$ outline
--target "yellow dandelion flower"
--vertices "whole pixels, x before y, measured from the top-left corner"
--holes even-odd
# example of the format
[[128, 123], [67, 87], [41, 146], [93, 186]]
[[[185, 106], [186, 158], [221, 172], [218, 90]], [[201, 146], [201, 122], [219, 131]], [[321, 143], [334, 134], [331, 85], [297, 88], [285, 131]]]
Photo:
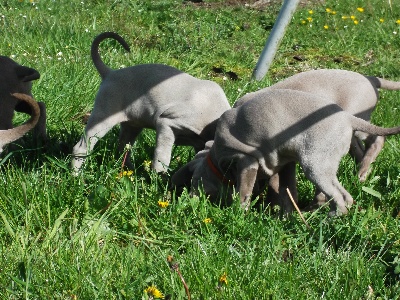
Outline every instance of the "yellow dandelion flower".
[[313, 10], [309, 10], [308, 12], [309, 14], [313, 14], [314, 13]]
[[397, 21], [396, 19], [396, 24], [400, 25], [400, 19], [398, 19]]
[[342, 16], [342, 19], [345, 20], [351, 18], [348, 16]]
[[364, 12], [364, 8], [360, 7], [359, 8], [358, 6], [357, 11], [362, 12]]
[[119, 179], [123, 177], [131, 177], [133, 175], [133, 171], [131, 170], [127, 171], [124, 171], [119, 173], [118, 176], [115, 177], [118, 179]]
[[359, 21], [358, 20], [354, 20], [353, 23], [356, 25], [358, 25]]
[[336, 11], [332, 11], [331, 13], [332, 15], [336, 15]]
[[326, 30], [330, 27], [328, 25], [324, 25], [323, 29], [324, 28]]
[[133, 171], [131, 170], [127, 171], [125, 171], [123, 172], [123, 176], [131, 176], [133, 173]]
[[329, 13], [333, 12], [332, 11], [330, 8], [326, 8], [326, 12]]
[[154, 285], [147, 287], [144, 291], [146, 294], [152, 296], [157, 299], [164, 299], [164, 296], [161, 291], [157, 289]]
[[228, 281], [226, 272], [224, 272], [223, 275], [221, 275], [219, 279], [219, 283], [222, 284], [228, 285]]
[[314, 20], [310, 17], [307, 18], [308, 22], [312, 22]]
[[380, 23], [383, 23], [384, 21], [383, 17], [382, 19], [381, 17], [379, 20]]
[[349, 17], [353, 20], [355, 20], [357, 18], [353, 15], [352, 15]]
[[158, 206], [161, 208], [165, 208], [169, 206], [169, 201], [163, 201], [159, 200], [158, 202]]
[[206, 218], [202, 221], [206, 224], [211, 223], [212, 222], [211, 218]]
[[305, 20], [301, 20], [301, 24], [303, 25], [307, 23]]

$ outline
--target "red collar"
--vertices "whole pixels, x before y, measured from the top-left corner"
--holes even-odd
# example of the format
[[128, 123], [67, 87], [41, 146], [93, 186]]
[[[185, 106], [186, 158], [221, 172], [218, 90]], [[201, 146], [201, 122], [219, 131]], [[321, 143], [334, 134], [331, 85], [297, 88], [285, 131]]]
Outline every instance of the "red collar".
[[210, 154], [208, 154], [207, 157], [207, 163], [212, 172], [220, 179], [220, 181], [226, 184], [233, 186], [234, 184], [232, 181], [227, 179], [217, 168], [214, 164], [211, 159]]

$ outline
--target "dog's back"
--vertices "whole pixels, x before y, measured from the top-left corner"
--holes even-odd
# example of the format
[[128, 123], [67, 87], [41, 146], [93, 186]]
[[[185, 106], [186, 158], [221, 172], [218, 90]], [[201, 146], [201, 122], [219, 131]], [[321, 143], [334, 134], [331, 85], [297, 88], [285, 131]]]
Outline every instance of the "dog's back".
[[366, 120], [370, 120], [371, 113], [374, 109], [378, 99], [378, 89], [367, 77], [355, 72], [337, 69], [322, 69], [318, 70], [313, 70], [299, 73], [273, 85], [269, 88], [276, 89], [290, 89], [313, 93], [329, 99], [351, 114], [357, 116]]
[[[339, 106], [320, 96], [299, 91], [283, 89], [265, 89], [251, 94], [251, 100], [236, 108], [226, 112], [221, 116], [215, 137], [215, 147], [222, 145], [227, 148], [254, 154], [262, 158], [268, 157], [267, 168], [274, 168], [286, 164], [289, 157], [295, 161], [299, 158], [297, 154], [309, 151], [316, 152], [323, 145], [327, 135], [333, 131], [334, 135], [341, 134], [341, 139], [347, 139], [350, 144], [352, 132], [351, 123], [346, 116], [350, 115], [343, 111]], [[281, 151], [285, 152], [283, 156], [279, 156]], [[324, 154], [324, 149], [320, 150]]]

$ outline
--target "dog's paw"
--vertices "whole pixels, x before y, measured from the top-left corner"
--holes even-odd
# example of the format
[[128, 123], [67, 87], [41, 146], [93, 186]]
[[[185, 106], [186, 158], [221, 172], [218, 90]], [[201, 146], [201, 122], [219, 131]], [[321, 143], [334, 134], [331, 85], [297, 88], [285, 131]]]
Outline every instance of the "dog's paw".
[[365, 182], [371, 171], [371, 169], [369, 168], [361, 168], [358, 174], [359, 181], [361, 182]]

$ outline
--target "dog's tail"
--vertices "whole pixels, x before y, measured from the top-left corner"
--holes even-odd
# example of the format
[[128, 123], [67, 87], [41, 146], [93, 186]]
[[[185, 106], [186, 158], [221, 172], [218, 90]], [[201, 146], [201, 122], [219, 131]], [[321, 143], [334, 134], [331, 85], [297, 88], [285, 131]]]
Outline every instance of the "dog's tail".
[[371, 84], [377, 88], [389, 90], [400, 90], [400, 81], [392, 81], [377, 77], [369, 76], [367, 76], [368, 80], [372, 83]]
[[18, 139], [34, 127], [37, 123], [39, 119], [40, 115], [40, 109], [38, 103], [30, 96], [25, 94], [17, 93], [13, 93], [12, 96], [27, 103], [31, 107], [32, 111], [30, 119], [18, 127], [6, 130], [0, 130], [0, 152], [5, 145], [14, 141]]
[[99, 52], [99, 46], [102, 41], [108, 38], [111, 38], [117, 40], [124, 48], [126, 50], [130, 53], [130, 47], [122, 37], [116, 33], [112, 32], [104, 32], [95, 37], [95, 38], [92, 43], [91, 50], [91, 54], [92, 60], [102, 79], [107, 75], [110, 70], [112, 70], [112, 69], [105, 65], [103, 61], [101, 59]]
[[373, 135], [385, 136], [399, 134], [400, 132], [400, 126], [397, 127], [385, 128], [374, 125], [360, 118], [351, 115], [351, 120], [352, 126], [354, 131], [359, 131], [367, 133]]

